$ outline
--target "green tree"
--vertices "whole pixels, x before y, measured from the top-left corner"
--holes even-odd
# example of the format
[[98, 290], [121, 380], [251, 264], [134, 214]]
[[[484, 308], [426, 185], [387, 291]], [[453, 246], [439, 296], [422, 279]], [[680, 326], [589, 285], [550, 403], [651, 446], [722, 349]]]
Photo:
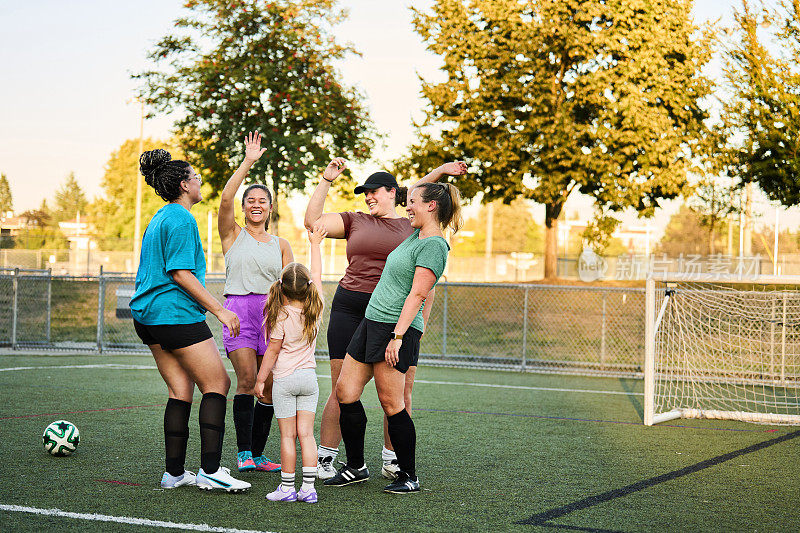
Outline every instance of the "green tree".
[[738, 213], [736, 198], [739, 191], [736, 187], [722, 183], [715, 177], [703, 178], [695, 190], [694, 195], [690, 198], [688, 203], [691, 210], [697, 215], [701, 225], [708, 229], [707, 245], [708, 254], [714, 254], [716, 250], [716, 243], [719, 231], [731, 214]]
[[431, 164], [430, 159], [467, 159], [473, 176], [454, 180], [467, 197], [482, 191], [487, 199], [527, 197], [545, 205], [545, 278], [556, 276], [557, 220], [570, 193], [576, 190], [593, 197], [600, 211], [616, 213], [630, 205], [646, 216], [651, 215], [661, 199], [679, 196], [687, 184], [686, 176], [700, 148], [707, 115], [698, 102], [710, 92], [710, 82], [700, 73], [710, 56], [710, 39], [692, 23], [691, 3], [668, 0], [541, 0], [525, 2], [514, 0], [437, 0], [429, 14], [414, 10], [414, 24], [431, 51], [443, 57], [446, 82], [423, 84], [423, 93], [429, 104], [418, 143], [410, 149], [410, 157], [399, 164], [417, 175]]
[[13, 199], [12, 194], [9, 183], [5, 174], [0, 174], [0, 213], [4, 214], [5, 213], [13, 210]]
[[[676, 257], [682, 254], [705, 254], [709, 247], [707, 243], [709, 239], [708, 227], [703, 224], [702, 217], [685, 204], [680, 207], [678, 212], [672, 215], [665, 229], [665, 233], [661, 240], [656, 246], [656, 253], [664, 253], [672, 257]], [[723, 223], [717, 226], [717, 231], [713, 236], [716, 246], [721, 247], [724, 242], [724, 237], [721, 232], [726, 227]]]
[[72, 171], [67, 177], [65, 181], [55, 194], [55, 205], [56, 209], [51, 213], [52, 222], [56, 228], [60, 221], [75, 219], [79, 212], [86, 216], [88, 204], [85, 194], [78, 183]]
[[[543, 234], [541, 226], [534, 221], [528, 204], [525, 200], [518, 199], [509, 204], [505, 204], [500, 201], [496, 201], [491, 204], [494, 210], [492, 218], [492, 244], [491, 248], [493, 253], [527, 252], [541, 254], [543, 249]], [[464, 234], [457, 233], [454, 237], [457, 243], [455, 251], [461, 255], [483, 255], [486, 248], [487, 231], [488, 205], [482, 205], [476, 217], [465, 220], [463, 228]]]
[[25, 249], [65, 249], [69, 248], [69, 242], [54, 220], [52, 211], [47, 204], [46, 200], [42, 200], [39, 208], [28, 210], [22, 213], [20, 217], [26, 221], [26, 230], [15, 239], [15, 247]]
[[324, 168], [332, 157], [339, 156], [358, 161], [368, 158], [373, 145], [371, 120], [361, 95], [341, 82], [335, 63], [355, 50], [334, 40], [332, 27], [343, 20], [346, 14], [336, 7], [336, 0], [277, 0], [267, 3], [257, 0], [188, 0], [186, 15], [175, 21], [176, 32], [166, 36], [154, 46], [148, 57], [160, 68], [135, 75], [143, 84], [141, 90], [146, 102], [159, 112], [177, 112], [180, 117], [175, 124], [180, 141], [189, 159], [212, 186], [213, 195], [220, 191], [243, 155], [241, 144], [246, 131], [260, 131], [267, 151], [262, 159], [266, 167], [262, 174], [253, 172], [248, 180], [270, 183], [276, 198], [293, 190], [303, 190], [309, 178]]
[[726, 99], [723, 112], [724, 127], [731, 145], [731, 162], [733, 173], [744, 182], [757, 182], [769, 198], [788, 206], [800, 204], [800, 100], [800, 68], [797, 61], [800, 56], [800, 2], [778, 2], [774, 8], [742, 0], [741, 8], [734, 13], [735, 26], [731, 29], [732, 41], [726, 55], [724, 73], [732, 94]]

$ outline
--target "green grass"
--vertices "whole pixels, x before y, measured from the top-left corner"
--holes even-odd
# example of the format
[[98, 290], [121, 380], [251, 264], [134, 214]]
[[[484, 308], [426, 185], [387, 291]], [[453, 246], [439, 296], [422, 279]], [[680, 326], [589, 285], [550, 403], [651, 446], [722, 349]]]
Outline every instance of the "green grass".
[[[50, 355], [15, 354], [0, 356], [0, 368], [30, 366], [54, 368], [0, 372], [0, 504], [268, 531], [550, 531], [554, 529], [634, 531], [799, 531], [798, 495], [800, 491], [800, 438], [794, 438], [682, 475], [571, 511], [542, 525], [517, 524], [530, 517], [668, 473], [783, 436], [793, 436], [797, 428], [762, 426], [720, 421], [678, 421], [654, 427], [642, 426], [641, 382], [633, 380], [511, 373], [420, 367], [414, 394], [414, 417], [418, 438], [417, 466], [424, 492], [406, 496], [383, 494], [379, 466], [381, 414], [372, 383], [368, 385], [363, 399], [369, 419], [366, 450], [373, 477], [362, 485], [340, 488], [318, 487], [320, 501], [318, 505], [273, 504], [263, 498], [279, 481], [277, 474], [257, 473], [240, 474], [254, 485], [249, 493], [236, 495], [207, 493], [191, 488], [163, 492], [157, 485], [163, 470], [162, 415], [167, 393], [156, 369], [57, 368], [68, 365], [132, 364], [153, 367], [152, 359], [144, 356]], [[1, 531], [144, 531], [152, 528], [0, 511]], [[44, 453], [40, 436], [47, 424], [63, 417], [79, 426], [82, 441], [75, 456], [57, 459]], [[187, 468], [198, 469], [197, 397], [192, 419]], [[229, 412], [222, 463], [232, 466], [235, 452], [235, 436]], [[322, 398], [330, 391], [327, 363], [317, 368]], [[278, 458], [278, 424], [274, 424], [266, 454]], [[480, 387], [474, 383], [524, 387]], [[125, 485], [97, 480], [138, 484]]]

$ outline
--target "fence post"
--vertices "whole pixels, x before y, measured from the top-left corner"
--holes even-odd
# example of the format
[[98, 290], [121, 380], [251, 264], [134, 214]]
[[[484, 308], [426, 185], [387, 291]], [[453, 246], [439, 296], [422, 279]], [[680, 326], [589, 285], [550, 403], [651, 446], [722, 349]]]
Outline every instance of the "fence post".
[[523, 320], [523, 329], [522, 352], [521, 370], [522, 372], [526, 371], [527, 357], [527, 333], [528, 311], [528, 300], [529, 288], [526, 284], [524, 292]]
[[443, 359], [447, 357], [447, 335], [448, 313], [448, 283], [446, 282], [442, 284], [444, 293], [443, 298], [444, 302], [443, 306], [442, 343], [442, 357]]
[[11, 345], [13, 350], [17, 350], [17, 337], [18, 315], [18, 288], [19, 268], [15, 266], [12, 282], [12, 313], [11, 336]]
[[601, 333], [600, 361], [601, 368], [605, 369], [606, 349], [607, 325], [607, 313], [606, 309], [607, 305], [607, 295], [605, 291], [602, 294], [602, 310]]
[[102, 354], [103, 350], [104, 311], [105, 301], [105, 284], [103, 274], [103, 266], [101, 263], [98, 280], [98, 300], [97, 323], [97, 337], [96, 339], [98, 352]]
[[46, 340], [49, 345], [51, 341], [51, 324], [52, 302], [52, 268], [48, 268], [47, 295], [46, 323]]

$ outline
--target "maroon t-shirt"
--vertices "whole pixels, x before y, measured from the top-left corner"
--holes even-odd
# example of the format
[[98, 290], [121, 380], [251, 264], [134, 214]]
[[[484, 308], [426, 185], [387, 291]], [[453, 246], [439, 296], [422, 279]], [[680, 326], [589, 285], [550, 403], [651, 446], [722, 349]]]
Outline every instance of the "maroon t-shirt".
[[379, 280], [389, 254], [401, 243], [413, 233], [410, 221], [406, 218], [382, 218], [359, 212], [341, 212], [341, 216], [343, 221], [345, 238], [347, 239], [346, 250], [348, 265], [340, 284], [343, 288], [354, 291], [372, 293]]

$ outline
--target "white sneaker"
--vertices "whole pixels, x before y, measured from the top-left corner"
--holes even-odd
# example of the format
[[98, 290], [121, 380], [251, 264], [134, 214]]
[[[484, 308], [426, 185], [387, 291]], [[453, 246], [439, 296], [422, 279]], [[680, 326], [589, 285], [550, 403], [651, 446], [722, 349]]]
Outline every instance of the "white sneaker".
[[196, 477], [196, 484], [198, 488], [205, 490], [213, 490], [217, 489], [229, 492], [243, 492], [250, 488], [252, 484], [233, 478], [230, 474], [230, 470], [225, 467], [220, 467], [216, 472], [209, 474], [204, 472], [202, 467]]
[[400, 469], [397, 460], [392, 460], [390, 461], [384, 461], [381, 472], [382, 476], [387, 479], [392, 480], [397, 479]]
[[336, 475], [336, 470], [333, 464], [333, 458], [331, 457], [318, 458], [317, 475], [318, 479], [324, 480], [329, 479]]
[[171, 476], [168, 472], [164, 472], [160, 484], [162, 489], [172, 489], [184, 486], [196, 485], [196, 476], [193, 472], [185, 471], [181, 476]]

